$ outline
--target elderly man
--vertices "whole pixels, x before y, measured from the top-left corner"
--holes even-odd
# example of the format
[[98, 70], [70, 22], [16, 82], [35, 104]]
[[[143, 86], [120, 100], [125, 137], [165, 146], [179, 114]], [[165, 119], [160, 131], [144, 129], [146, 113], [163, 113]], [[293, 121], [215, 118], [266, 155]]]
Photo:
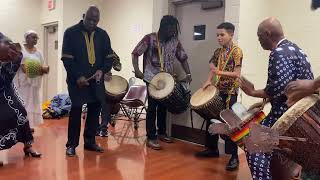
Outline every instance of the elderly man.
[[92, 5], [87, 11], [83, 19], [77, 24], [67, 29], [64, 34], [62, 54], [62, 58], [67, 74], [67, 79], [68, 89], [72, 104], [69, 120], [68, 129], [68, 138], [66, 155], [71, 156], [76, 156], [75, 148], [79, 145], [79, 141], [81, 122], [82, 105], [86, 103], [88, 108], [88, 113], [85, 126], [84, 135], [84, 149], [90, 151], [103, 152], [103, 149], [96, 144], [95, 137], [97, 131], [99, 120], [99, 116], [101, 108], [101, 103], [105, 98], [103, 93], [105, 89], [103, 81], [104, 74], [110, 70], [112, 66], [112, 58], [108, 55], [112, 54], [112, 51], [109, 37], [106, 31], [97, 27], [100, 17], [100, 13], [98, 8]]
[[[244, 78], [240, 78], [240, 86], [247, 95], [265, 99], [270, 102], [272, 107], [270, 112], [266, 118], [262, 121], [262, 125], [270, 127], [287, 111], [288, 107], [286, 103], [285, 87], [290, 82], [299, 79], [313, 79], [313, 74], [311, 70], [310, 64], [307, 60], [306, 54], [295, 44], [285, 38], [280, 22], [274, 18], [268, 18], [259, 25], [257, 34], [261, 45], [263, 49], [271, 51], [269, 58], [268, 77], [266, 88], [260, 90], [256, 90], [253, 84]], [[272, 154], [251, 154], [247, 153], [247, 160], [254, 180], [263, 179], [272, 179], [270, 171], [270, 163]], [[259, 105], [263, 105], [262, 101]]]

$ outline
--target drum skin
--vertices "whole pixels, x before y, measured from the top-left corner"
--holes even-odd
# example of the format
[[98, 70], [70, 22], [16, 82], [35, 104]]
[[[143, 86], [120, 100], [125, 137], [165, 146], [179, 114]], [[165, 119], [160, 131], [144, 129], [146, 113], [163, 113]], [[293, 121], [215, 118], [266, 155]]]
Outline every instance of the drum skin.
[[191, 107], [191, 109], [195, 111], [197, 113], [203, 118], [208, 120], [209, 119], [219, 118], [220, 117], [220, 113], [224, 108], [224, 104], [221, 99], [219, 95], [219, 92], [217, 88], [213, 86], [210, 86], [205, 89], [201, 88], [195, 92], [192, 96], [190, 101]]
[[120, 76], [116, 75], [112, 75], [112, 79], [109, 81], [105, 81], [106, 93], [107, 103], [112, 103], [112, 104], [120, 102], [126, 94], [128, 90], [128, 83], [126, 79]]
[[290, 159], [301, 165], [305, 169], [313, 171], [316, 170], [320, 171], [320, 157], [319, 159], [320, 151], [320, 101], [319, 96], [313, 95], [304, 98], [298, 102], [284, 113], [273, 126], [272, 128], [278, 131], [280, 135], [285, 136], [293, 137], [306, 138], [307, 142], [293, 141], [286, 141], [280, 140], [279, 148], [286, 149], [286, 156]]
[[174, 78], [169, 74], [164, 72], [161, 72], [154, 76], [150, 83], [153, 84], [148, 86], [148, 92], [151, 97], [157, 100], [166, 107], [168, 111], [174, 114], [179, 114], [186, 111], [189, 107], [190, 98], [191, 96], [190, 91], [183, 86], [181, 82], [175, 82]]

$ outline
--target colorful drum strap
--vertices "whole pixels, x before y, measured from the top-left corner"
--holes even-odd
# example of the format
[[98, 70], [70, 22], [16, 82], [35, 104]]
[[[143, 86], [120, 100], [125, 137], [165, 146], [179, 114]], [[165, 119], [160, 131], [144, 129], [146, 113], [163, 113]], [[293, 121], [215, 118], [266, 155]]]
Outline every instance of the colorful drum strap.
[[257, 112], [253, 118], [242, 127], [242, 129], [234, 133], [230, 136], [232, 141], [238, 144], [239, 147], [243, 146], [243, 141], [241, 140], [249, 134], [249, 127], [250, 123], [254, 123], [259, 124], [266, 118], [266, 115], [262, 111], [258, 113]]

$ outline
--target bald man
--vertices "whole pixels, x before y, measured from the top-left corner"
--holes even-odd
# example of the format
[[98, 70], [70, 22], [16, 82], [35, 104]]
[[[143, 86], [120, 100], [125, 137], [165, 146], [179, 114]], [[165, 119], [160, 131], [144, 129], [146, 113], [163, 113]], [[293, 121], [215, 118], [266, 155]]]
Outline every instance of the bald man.
[[[311, 70], [310, 63], [308, 62], [306, 54], [295, 44], [285, 38], [280, 22], [274, 18], [268, 18], [259, 25], [257, 34], [261, 45], [263, 49], [271, 51], [269, 58], [268, 74], [268, 78], [266, 86], [264, 89], [256, 90], [251, 82], [244, 78], [240, 78], [240, 87], [247, 95], [265, 99], [270, 102], [272, 107], [270, 112], [267, 117], [260, 123], [265, 126], [270, 127], [287, 111], [288, 107], [286, 103], [287, 98], [284, 92], [287, 84], [292, 81], [299, 79], [313, 79], [313, 74]], [[272, 154], [247, 154], [247, 160], [254, 180], [263, 179], [272, 179], [270, 171], [270, 163]], [[259, 104], [262, 106], [262, 102]]]
[[75, 148], [79, 145], [79, 141], [81, 125], [81, 116], [83, 104], [87, 104], [88, 110], [84, 133], [84, 149], [90, 151], [103, 152], [103, 149], [96, 144], [95, 137], [99, 122], [99, 118], [101, 107], [102, 99], [105, 100], [105, 89], [103, 79], [105, 73], [111, 70], [112, 64], [112, 52], [110, 40], [107, 32], [102, 29], [97, 27], [100, 17], [100, 13], [98, 8], [92, 5], [87, 11], [83, 19], [77, 24], [67, 29], [64, 34], [62, 54], [62, 60], [67, 72], [67, 79], [68, 89], [72, 104], [69, 120], [68, 129], [68, 139], [66, 153], [67, 156], [75, 156], [76, 154]]

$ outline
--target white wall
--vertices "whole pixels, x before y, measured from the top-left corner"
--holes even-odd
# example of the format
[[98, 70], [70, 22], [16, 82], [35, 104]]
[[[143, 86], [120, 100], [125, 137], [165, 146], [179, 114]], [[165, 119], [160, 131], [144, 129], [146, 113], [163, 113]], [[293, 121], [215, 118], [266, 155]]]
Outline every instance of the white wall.
[[[269, 52], [262, 49], [259, 43], [257, 36], [257, 30], [259, 23], [267, 17], [271, 9], [271, 5], [269, 0], [261, 0], [257, 1], [253, 0], [245, 0], [241, 2], [240, 6], [239, 27], [238, 42], [240, 47], [243, 51], [244, 57], [243, 62], [242, 75], [243, 75], [254, 83], [257, 89], [265, 87], [267, 76], [268, 54]], [[241, 92], [239, 100], [245, 105], [248, 106], [254, 102], [258, 100], [258, 99], [246, 96], [245, 94]]]
[[[282, 24], [287, 38], [297, 44], [301, 48], [305, 51], [308, 56], [311, 63], [313, 72], [315, 76], [320, 76], [320, 52], [319, 47], [316, 43], [320, 42], [320, 38], [319, 34], [320, 30], [320, 10], [314, 11], [310, 11], [311, 0], [306, 0], [302, 1], [298, 0], [283, 0], [279, 1], [275, 0], [271, 0], [272, 5], [278, 4], [277, 5], [270, 15], [278, 18]], [[290, 8], [286, 7], [290, 3]], [[284, 7], [287, 10], [283, 11]]]
[[[131, 61], [131, 53], [134, 48], [141, 39], [147, 34], [152, 32], [153, 10], [153, 1], [149, 0], [123, 0], [119, 1], [111, 0], [104, 0], [102, 8], [103, 10], [100, 18], [105, 20], [101, 26], [108, 32], [110, 37], [113, 49], [119, 56], [121, 60], [122, 66], [122, 71], [118, 73], [113, 71], [114, 74], [119, 74], [127, 79], [135, 75], [132, 72], [133, 69]], [[140, 63], [142, 66], [142, 57], [140, 57]]]
[[162, 1], [157, 0], [153, 0], [153, 13], [152, 26], [152, 30], [156, 32], [157, 31], [158, 31], [160, 24], [160, 22], [163, 16], [169, 14], [169, 9], [170, 9], [169, 5], [169, 1], [167, 0], [160, 0]]
[[[18, 42], [23, 43], [24, 41], [24, 33], [28, 30], [32, 29], [38, 32], [40, 31], [40, 23], [39, 25], [40, 17], [40, 10], [39, 12], [41, 0], [30, 0], [26, 1], [18, 0], [2, 0], [0, 8], [0, 22], [1, 32], [10, 37], [14, 42]], [[41, 46], [41, 44], [38, 45]]]

